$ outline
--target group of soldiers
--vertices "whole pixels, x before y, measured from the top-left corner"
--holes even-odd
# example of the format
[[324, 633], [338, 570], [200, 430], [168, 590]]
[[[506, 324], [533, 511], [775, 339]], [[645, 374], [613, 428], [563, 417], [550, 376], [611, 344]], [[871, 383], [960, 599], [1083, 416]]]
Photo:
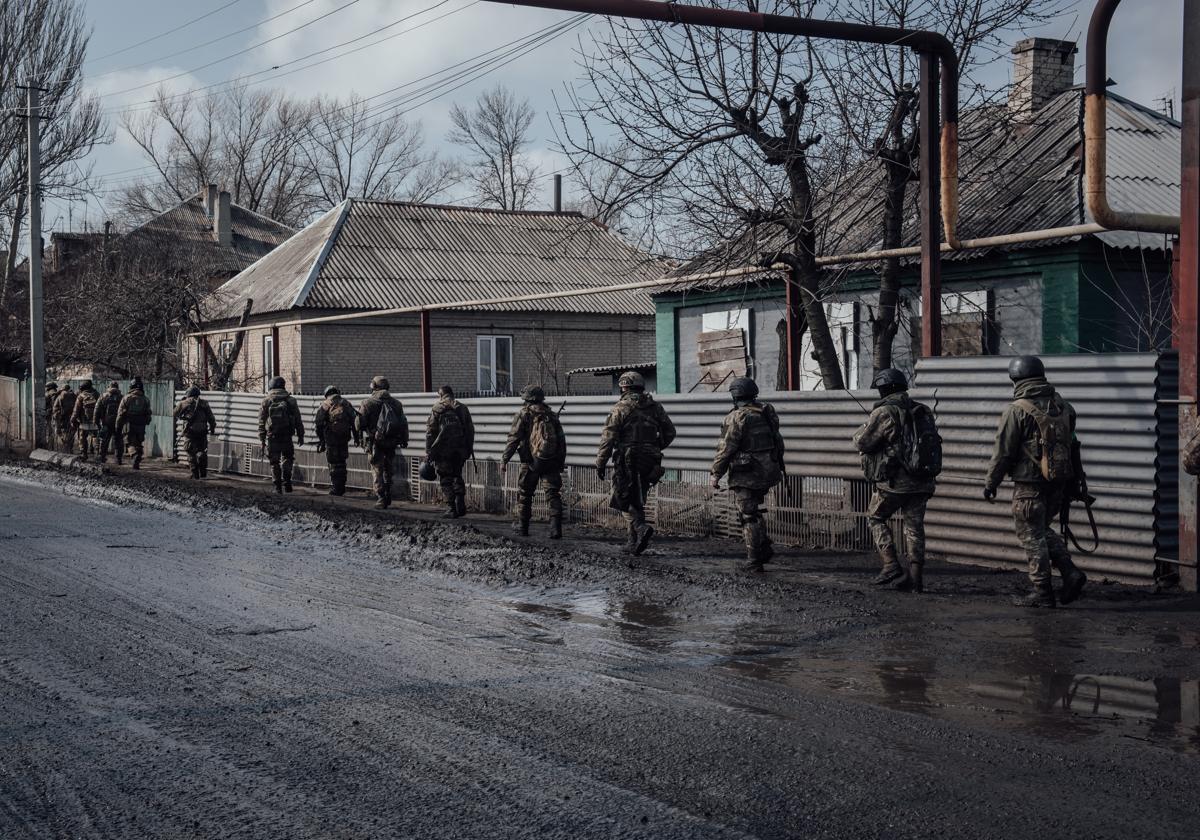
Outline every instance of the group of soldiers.
[[[991, 503], [1006, 476], [1014, 485], [1012, 509], [1017, 537], [1027, 557], [1030, 590], [1014, 600], [1020, 606], [1052, 607], [1079, 599], [1088, 578], [1074, 565], [1065, 537], [1051, 527], [1086, 490], [1074, 408], [1048, 383], [1042, 362], [1034, 356], [1015, 357], [1008, 368], [1015, 396], [1001, 418], [982, 494]], [[941, 468], [941, 441], [932, 410], [911, 398], [903, 372], [885, 368], [872, 381], [880, 397], [853, 439], [874, 492], [866, 514], [882, 565], [873, 583], [915, 593], [924, 591], [925, 513]], [[743, 376], [728, 387], [733, 406], [725, 418], [711, 469], [711, 486], [716, 492], [724, 479], [733, 498], [746, 549], [740, 571], [761, 572], [774, 553], [762, 508], [768, 493], [786, 477], [784, 441], [775, 407], [759, 400], [756, 382]], [[645, 517], [648, 492], [664, 476], [663, 451], [673, 444], [677, 432], [665, 408], [646, 392], [644, 377], [630, 370], [619, 378], [620, 397], [606, 419], [594, 464], [599, 481], [611, 480], [610, 506], [623, 513], [629, 530], [625, 550], [635, 556], [645, 551], [655, 532]], [[367, 451], [378, 509], [390, 507], [395, 455], [409, 444], [409, 424], [399, 401], [390, 394], [388, 378], [375, 376], [370, 395], [355, 408], [331, 385], [313, 418], [318, 450], [327, 456], [332, 496], [345, 494], [350, 441]], [[563, 426], [540, 386], [530, 385], [520, 393], [524, 404], [513, 419], [499, 466], [503, 474], [514, 457], [520, 462], [515, 532], [529, 537], [535, 493], [542, 487], [549, 510], [549, 538], [562, 538], [564, 510], [561, 491], [568, 449]], [[99, 457], [103, 462], [111, 439], [121, 462], [123, 432], [139, 467], [150, 406], [137, 379], [124, 397], [115, 382], [102, 398], [85, 382], [78, 393], [48, 385], [47, 406], [61, 439], [70, 447], [78, 434], [84, 458], [90, 453], [90, 436], [100, 434]], [[422, 479], [438, 481], [448, 519], [466, 516], [464, 466], [474, 455], [475, 430], [471, 415], [449, 386], [443, 386], [426, 422]], [[282, 377], [275, 377], [259, 409], [258, 434], [270, 462], [276, 492], [291, 492], [296, 445], [304, 445], [304, 420]], [[175, 408], [174, 420], [182, 423], [193, 478], [207, 475], [207, 438], [216, 431], [215, 417], [195, 386]], [[889, 522], [899, 513], [907, 543], [907, 564], [901, 557]], [[1053, 588], [1052, 570], [1059, 571], [1060, 589]]]
[[68, 381], [60, 388], [56, 382], [46, 384], [44, 407], [51, 434], [53, 447], [67, 453], [75, 453], [77, 443], [81, 460], [86, 461], [94, 454], [100, 463], [105, 463], [111, 450], [117, 464], [122, 464], [126, 453], [132, 454], [132, 469], [139, 469], [144, 455], [145, 430], [152, 418], [152, 410], [140, 378], [133, 378], [128, 394], [122, 394], [119, 383], [114, 381], [103, 395], [99, 394], [90, 380], [82, 382], [76, 392]]

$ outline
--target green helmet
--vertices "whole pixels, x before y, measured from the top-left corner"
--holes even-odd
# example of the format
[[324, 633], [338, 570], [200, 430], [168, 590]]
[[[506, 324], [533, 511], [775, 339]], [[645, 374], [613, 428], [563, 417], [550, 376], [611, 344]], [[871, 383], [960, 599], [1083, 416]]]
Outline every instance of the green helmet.
[[201, 390], [198, 386], [194, 385], [188, 389], [186, 393], [187, 397], [194, 398], [201, 396]]
[[621, 375], [618, 381], [618, 386], [623, 390], [629, 389], [641, 391], [645, 389], [645, 380], [641, 373], [634, 371], [627, 371]]
[[334, 395], [340, 395], [340, 390], [337, 386], [331, 385], [325, 389], [324, 394], [325, 397], [330, 397]]
[[80, 391], [93, 391], [94, 389], [93, 383], [89, 380], [86, 380], [80, 384]]
[[759, 394], [759, 389], [754, 380], [747, 377], [740, 377], [733, 380], [729, 388], [729, 392], [735, 401], [747, 401], [752, 400]]
[[523, 401], [530, 403], [536, 403], [543, 402], [545, 398], [545, 393], [542, 387], [537, 385], [527, 385], [522, 391], [520, 395]]
[[372, 391], [383, 390], [390, 390], [390, 385], [389, 380], [385, 377], [380, 375], [373, 378], [370, 386]]

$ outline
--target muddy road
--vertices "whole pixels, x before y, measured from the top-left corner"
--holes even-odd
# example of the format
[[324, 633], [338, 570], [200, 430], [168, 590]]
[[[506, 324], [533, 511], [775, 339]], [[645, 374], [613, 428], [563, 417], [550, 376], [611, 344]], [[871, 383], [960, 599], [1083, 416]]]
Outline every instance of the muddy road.
[[490, 520], [447, 525], [406, 514], [382, 514], [302, 493], [279, 501], [258, 484], [221, 480], [196, 488], [167, 475], [87, 477], [9, 463], [0, 474], [0, 837], [398, 838], [1192, 837], [1200, 809], [1200, 604], [1194, 599], [1099, 583], [1080, 604], [1053, 612], [1016, 613], [1000, 599], [1019, 579], [987, 570], [933, 567], [926, 598], [870, 591], [867, 558], [788, 553], [762, 578], [735, 578], [718, 558], [730, 545], [665, 540], [632, 569], [601, 534], [577, 534], [560, 546], [511, 540]]

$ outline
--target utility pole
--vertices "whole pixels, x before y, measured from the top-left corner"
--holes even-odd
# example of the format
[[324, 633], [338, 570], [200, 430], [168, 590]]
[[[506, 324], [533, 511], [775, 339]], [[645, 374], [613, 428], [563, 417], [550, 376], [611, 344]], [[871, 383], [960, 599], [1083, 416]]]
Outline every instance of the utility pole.
[[32, 84], [26, 87], [27, 97], [29, 223], [29, 261], [31, 353], [30, 358], [32, 384], [31, 405], [33, 446], [44, 446], [48, 419], [45, 415], [44, 395], [45, 385], [45, 363], [43, 339], [42, 234], [40, 168], [40, 132], [41, 124], [40, 89]]

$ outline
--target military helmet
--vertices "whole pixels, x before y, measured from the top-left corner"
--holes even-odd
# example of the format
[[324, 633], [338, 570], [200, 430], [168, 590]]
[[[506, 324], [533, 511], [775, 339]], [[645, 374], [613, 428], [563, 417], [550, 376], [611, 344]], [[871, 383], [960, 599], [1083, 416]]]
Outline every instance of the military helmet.
[[187, 390], [186, 395], [192, 398], [199, 397], [201, 394], [201, 390], [198, 386], [194, 385]]
[[284, 378], [280, 376], [272, 378], [269, 385], [270, 389], [284, 389], [286, 385]]
[[528, 385], [522, 390], [520, 395], [523, 401], [530, 403], [535, 403], [544, 401], [545, 393], [542, 387], [537, 385]]
[[1008, 369], [1009, 378], [1014, 382], [1018, 382], [1027, 379], [1045, 377], [1045, 370], [1043, 362], [1037, 356], [1020, 356], [1013, 359], [1010, 363]]
[[81, 391], [90, 391], [94, 390], [93, 384], [90, 380], [86, 380], [81, 383], [79, 387]]
[[429, 460], [424, 460], [420, 463], [419, 470], [419, 477], [425, 481], [432, 481], [437, 479], [437, 472], [435, 467]]
[[388, 390], [390, 386], [389, 380], [384, 376], [379, 375], [373, 378], [370, 386], [372, 391], [381, 390]]
[[112, 391], [120, 391], [120, 383], [114, 380], [110, 383], [109, 390]]
[[[130, 384], [131, 389], [143, 389], [144, 386], [140, 377], [134, 377]], [[282, 382], [282, 379], [279, 380]]]
[[747, 377], [740, 377], [733, 380], [729, 387], [729, 391], [735, 401], [745, 401], [752, 400], [759, 394], [759, 389], [754, 380]]
[[57, 390], [58, 387], [56, 382], [51, 381], [51, 382], [46, 383], [45, 388], [47, 390]]
[[331, 385], [325, 389], [324, 394], [325, 397], [330, 397], [334, 395], [340, 395], [340, 390], [337, 386]]
[[634, 371], [627, 371], [620, 376], [618, 382], [618, 386], [622, 389], [645, 390], [645, 380], [641, 373]]
[[889, 394], [908, 390], [909, 385], [905, 373], [895, 368], [886, 368], [877, 372], [870, 386], [877, 389], [885, 396]]

